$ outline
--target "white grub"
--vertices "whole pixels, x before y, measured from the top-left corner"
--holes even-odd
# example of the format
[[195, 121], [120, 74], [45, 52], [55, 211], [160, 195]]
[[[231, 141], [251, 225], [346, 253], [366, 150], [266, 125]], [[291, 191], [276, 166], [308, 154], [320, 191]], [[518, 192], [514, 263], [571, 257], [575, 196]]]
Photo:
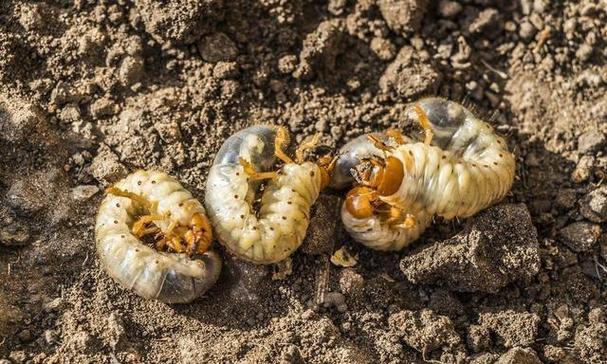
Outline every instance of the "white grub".
[[[310, 209], [328, 178], [326, 170], [319, 164], [302, 161], [302, 155], [304, 150], [313, 146], [317, 140], [303, 143], [298, 150], [298, 158], [294, 162], [281, 151], [288, 142], [288, 135], [285, 128], [265, 125], [259, 125], [244, 129], [227, 139], [218, 153], [208, 176], [205, 202], [210, 218], [219, 240], [229, 251], [240, 258], [259, 264], [267, 264], [279, 262], [290, 256], [303, 242], [310, 219]], [[277, 172], [272, 172], [277, 156], [285, 163]], [[263, 193], [258, 197], [262, 179], [267, 179]]]
[[[351, 168], [358, 185], [351, 191], [342, 208], [342, 220], [346, 229], [358, 242], [376, 250], [399, 250], [416, 240], [431, 222], [433, 216], [437, 215], [447, 219], [469, 217], [502, 199], [511, 188], [515, 173], [515, 160], [513, 154], [509, 152], [504, 139], [496, 135], [489, 124], [479, 119], [462, 105], [440, 98], [425, 98], [411, 105], [410, 113], [426, 132], [425, 142], [411, 142], [393, 131], [378, 138], [369, 138], [368, 142], [359, 141], [360, 149], [373, 150], [356, 156], [360, 162]], [[373, 200], [373, 214], [369, 209], [369, 200]], [[384, 170], [398, 171], [384, 174]], [[376, 148], [370, 149], [369, 144]]]
[[[147, 299], [155, 299], [168, 303], [183, 303], [192, 301], [211, 287], [218, 278], [221, 268], [221, 260], [217, 254], [207, 250], [212, 238], [210, 227], [206, 219], [204, 207], [177, 180], [162, 172], [140, 170], [131, 174], [108, 189], [108, 193], [100, 206], [96, 221], [95, 230], [97, 251], [103, 266], [110, 276], [126, 288]], [[141, 238], [146, 235], [163, 238], [156, 241], [156, 248], [144, 243]]]

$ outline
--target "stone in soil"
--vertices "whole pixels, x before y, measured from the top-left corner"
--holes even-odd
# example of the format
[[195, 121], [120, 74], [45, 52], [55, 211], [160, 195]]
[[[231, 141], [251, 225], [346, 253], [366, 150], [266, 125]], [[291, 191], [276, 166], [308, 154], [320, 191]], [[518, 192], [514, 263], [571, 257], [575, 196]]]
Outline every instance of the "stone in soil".
[[200, 39], [198, 43], [198, 49], [202, 59], [208, 62], [215, 63], [222, 61], [226, 62], [235, 60], [239, 53], [237, 46], [225, 33], [220, 32], [216, 32]]
[[416, 284], [435, 284], [444, 286], [451, 290], [466, 292], [482, 291], [487, 292], [496, 292], [511, 282], [517, 280], [528, 280], [536, 274], [540, 267], [539, 249], [536, 230], [532, 223], [529, 212], [524, 204], [507, 204], [490, 208], [473, 217], [463, 231], [450, 239], [437, 242], [412, 253], [401, 260], [401, 269], [409, 281]]
[[141, 18], [145, 26], [145, 30], [155, 38], [159, 43], [172, 42], [176, 44], [192, 43], [203, 34], [212, 28], [217, 20], [221, 19], [223, 11], [223, 0], [168, 0], [164, 1], [148, 0], [135, 0], [134, 2]]
[[419, 30], [423, 17], [427, 9], [428, 3], [426, 0], [379, 0], [378, 5], [381, 13], [389, 28], [396, 33], [402, 33], [409, 34], [414, 33]]
[[601, 233], [601, 229], [600, 225], [594, 224], [589, 222], [581, 221], [572, 223], [566, 226], [559, 231], [559, 236], [562, 242], [575, 252], [582, 252], [590, 250], [596, 243]]
[[398, 98], [412, 99], [422, 95], [434, 94], [438, 89], [442, 78], [441, 74], [428, 63], [421, 60], [419, 52], [410, 46], [404, 46], [399, 52], [395, 59], [386, 69], [379, 81], [380, 88], [385, 93], [392, 94]]
[[297, 68], [293, 73], [293, 77], [300, 79], [310, 79], [316, 74], [321, 71], [327, 71], [332, 72], [335, 68], [335, 62], [337, 55], [342, 52], [344, 44], [342, 41], [344, 36], [344, 22], [338, 18], [321, 22], [316, 29], [307, 35], [303, 43], [303, 47], [299, 56], [300, 62]]
[[580, 211], [585, 218], [593, 222], [599, 223], [607, 221], [607, 186], [603, 186], [595, 189], [589, 193], [582, 199], [581, 204]]
[[542, 361], [538, 357], [534, 350], [530, 348], [524, 348], [516, 347], [511, 349], [507, 352], [502, 355], [494, 364], [542, 364]]
[[590, 153], [598, 151], [606, 144], [607, 140], [606, 136], [601, 132], [597, 130], [590, 130], [580, 135], [578, 139], [578, 151], [581, 153]]
[[[479, 315], [478, 324], [470, 326], [469, 339], [474, 343], [485, 343], [482, 345], [472, 346], [476, 350], [490, 348], [492, 338], [496, 339], [496, 344], [507, 348], [511, 348], [519, 346], [523, 347], [532, 345], [537, 337], [539, 324], [541, 320], [539, 316], [534, 313], [524, 312], [518, 312], [511, 310], [491, 312], [484, 312]], [[481, 336], [481, 338], [475, 337], [476, 336]]]

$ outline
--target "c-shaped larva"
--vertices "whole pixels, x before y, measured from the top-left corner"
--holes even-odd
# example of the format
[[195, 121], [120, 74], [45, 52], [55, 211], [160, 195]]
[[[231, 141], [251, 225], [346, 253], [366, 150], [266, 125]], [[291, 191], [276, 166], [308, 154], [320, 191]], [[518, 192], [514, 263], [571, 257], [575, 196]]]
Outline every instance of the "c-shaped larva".
[[184, 303], [192, 301], [211, 287], [218, 279], [221, 268], [221, 260], [217, 254], [208, 250], [212, 240], [212, 231], [203, 207], [177, 180], [162, 172], [140, 170], [131, 174], [111, 187], [107, 189], [107, 195], [102, 202], [97, 216], [95, 230], [97, 251], [102, 263], [108, 274], [125, 287], [131, 289], [144, 298], [155, 299], [168, 303]]
[[[262, 264], [274, 263], [285, 259], [300, 246], [304, 239], [310, 218], [309, 213], [321, 190], [330, 181], [324, 157], [320, 163], [303, 162], [304, 151], [314, 146], [318, 141], [318, 137], [303, 142], [296, 152], [297, 156], [295, 162], [282, 151], [288, 141], [289, 137], [285, 127], [258, 125], [241, 130], [226, 140], [217, 154], [208, 178], [205, 199], [205, 203], [219, 240], [230, 252], [243, 259]], [[256, 194], [263, 179], [269, 179], [258, 202]], [[277, 172], [272, 171], [277, 157], [285, 163]]]
[[356, 164], [352, 170], [358, 186], [349, 192], [342, 209], [342, 220], [346, 228], [357, 241], [379, 250], [398, 250], [415, 240], [429, 224], [432, 216], [439, 215], [446, 219], [457, 217], [468, 217], [502, 199], [510, 189], [514, 179], [515, 167], [514, 156], [508, 151], [504, 139], [496, 135], [490, 125], [479, 119], [463, 106], [441, 98], [426, 98], [409, 106], [410, 113], [426, 131], [426, 141], [408, 144], [403, 137], [392, 131], [392, 143], [387, 143], [379, 138], [371, 136], [371, 140], [377, 149], [383, 150], [384, 155], [380, 157], [375, 154]]
[[[423, 209], [404, 206], [395, 208], [379, 201], [379, 192], [390, 193], [385, 191], [398, 184], [400, 176], [398, 164], [390, 163], [385, 166], [384, 171], [377, 182], [378, 188], [371, 188], [363, 186], [358, 186], [350, 190], [342, 206], [341, 217], [345, 228], [355, 240], [373, 249], [380, 250], [399, 250], [418, 238], [430, 224], [432, 215]], [[352, 186], [355, 181], [352, 172], [356, 172], [356, 167], [367, 160], [380, 160], [386, 156], [386, 152], [377, 146], [378, 141], [382, 146], [395, 146], [405, 142], [402, 135], [391, 130], [385, 133], [378, 133], [366, 134], [354, 139], [341, 148], [332, 174], [331, 187], [337, 189], [341, 189]]]

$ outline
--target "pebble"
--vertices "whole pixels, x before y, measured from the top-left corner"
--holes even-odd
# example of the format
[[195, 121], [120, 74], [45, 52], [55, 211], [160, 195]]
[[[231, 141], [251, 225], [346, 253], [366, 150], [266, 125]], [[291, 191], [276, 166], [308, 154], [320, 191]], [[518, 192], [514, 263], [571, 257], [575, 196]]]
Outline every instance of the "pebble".
[[83, 201], [87, 200], [99, 192], [99, 188], [95, 185], [80, 185], [78, 186], [73, 188], [71, 192], [71, 195], [74, 200], [79, 201]]
[[426, 1], [410, 0], [379, 0], [378, 4], [380, 11], [388, 26], [392, 30], [397, 33], [413, 33], [420, 29], [422, 19], [428, 5]]
[[505, 353], [497, 360], [496, 364], [542, 364], [542, 362], [537, 356], [534, 350], [530, 348], [515, 347], [511, 349]]
[[360, 297], [364, 291], [365, 282], [364, 278], [353, 269], [344, 269], [340, 272], [339, 283], [340, 291], [349, 296], [356, 297]]
[[343, 312], [347, 311], [347, 306], [345, 302], [345, 297], [342, 293], [338, 292], [329, 292], [325, 294], [325, 298], [323, 304], [325, 308], [335, 307], [338, 311], [343, 313]]
[[298, 63], [298, 59], [296, 55], [289, 54], [291, 55], [286, 55], [282, 57], [278, 60], [278, 70], [283, 74], [289, 74], [293, 72], [296, 68]]
[[225, 33], [217, 32], [201, 38], [198, 44], [198, 49], [202, 59], [208, 62], [215, 63], [221, 61], [234, 61], [239, 53], [237, 46]]
[[100, 182], [105, 185], [116, 182], [121, 178], [125, 177], [128, 173], [128, 169], [121, 163], [118, 157], [107, 146], [102, 146], [99, 150], [97, 155], [93, 159], [89, 168], [89, 172]]
[[602, 132], [595, 130], [590, 130], [580, 135], [578, 139], [578, 151], [581, 153], [589, 153], [599, 151], [606, 144], [607, 140], [606, 136]]
[[593, 222], [599, 223], [607, 221], [607, 186], [603, 186], [594, 190], [589, 193], [582, 199], [580, 211], [585, 218]]
[[144, 72], [144, 64], [141, 58], [128, 56], [123, 59], [123, 60], [119, 69], [119, 78], [121, 82], [124, 86], [130, 86], [138, 82], [142, 79]]
[[601, 228], [599, 225], [582, 221], [580, 222], [575, 222], [565, 227], [559, 231], [559, 235], [562, 241], [571, 249], [576, 252], [582, 252], [590, 250], [596, 243], [601, 233]]
[[590, 45], [585, 43], [586, 44], [581, 45], [579, 49], [576, 52], [576, 56], [580, 61], [584, 62], [588, 60], [591, 56], [593, 52], [593, 46]]
[[473, 22], [469, 25], [468, 29], [470, 33], [474, 34], [490, 32], [491, 34], [499, 33], [504, 25], [500, 23], [500, 16], [497, 10], [492, 8], [488, 8], [480, 12]]
[[520, 24], [519, 33], [519, 35], [523, 40], [528, 41], [532, 40], [536, 33], [537, 33], [537, 29], [529, 22], [525, 21]]
[[574, 170], [571, 176], [572, 182], [579, 183], [587, 181], [590, 177], [595, 164], [595, 158], [591, 156], [586, 155], [581, 157]]
[[58, 337], [56, 332], [52, 330], [45, 330], [43, 334], [44, 339], [47, 344], [50, 345], [51, 345], [57, 342]]
[[455, 1], [445, 0], [441, 0], [438, 5], [438, 11], [439, 15], [445, 18], [455, 18], [459, 14], [460, 14], [463, 9], [462, 5]]
[[24, 343], [26, 343], [31, 342], [33, 337], [32, 336], [31, 332], [27, 329], [23, 329], [25, 330], [20, 331], [18, 335], [19, 339]]
[[120, 111], [120, 107], [113, 101], [107, 97], [103, 97], [93, 102], [90, 106], [90, 111], [94, 118], [99, 118], [108, 117], [116, 114]]
[[392, 42], [388, 39], [379, 37], [376, 37], [371, 40], [370, 47], [375, 54], [378, 58], [384, 61], [388, 61], [394, 58], [396, 53], [396, 48]]
[[564, 209], [570, 209], [574, 207], [577, 200], [577, 195], [574, 189], [562, 189], [558, 191], [555, 202], [560, 207]]

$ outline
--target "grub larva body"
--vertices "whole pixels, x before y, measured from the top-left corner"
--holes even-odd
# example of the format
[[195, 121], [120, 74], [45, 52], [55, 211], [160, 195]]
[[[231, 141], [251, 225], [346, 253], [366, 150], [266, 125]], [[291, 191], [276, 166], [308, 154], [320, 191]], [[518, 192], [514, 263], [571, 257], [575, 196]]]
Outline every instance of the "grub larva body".
[[[361, 161], [351, 168], [358, 185], [367, 187], [352, 190], [345, 202], [341, 213], [345, 228], [357, 241], [378, 250], [398, 250], [417, 239], [435, 215], [448, 219], [469, 217], [503, 198], [512, 186], [515, 170], [514, 156], [508, 150], [504, 139], [496, 135], [490, 125], [479, 119], [461, 105], [441, 98], [427, 98], [410, 106], [411, 115], [425, 128], [427, 137], [425, 142], [411, 142], [402, 137], [397, 145], [386, 143], [386, 136], [367, 138], [369, 142], [357, 141], [355, 146], [365, 152], [355, 159]], [[351, 158], [352, 152], [339, 154]]]
[[[198, 216], [206, 214], [204, 208], [177, 180], [162, 172], [140, 170], [128, 176], [114, 185], [113, 190], [122, 192], [117, 195], [109, 192], [101, 204], [96, 221], [95, 230], [97, 251], [102, 265], [111, 277], [125, 287], [148, 299], [156, 299], [168, 303], [181, 303], [190, 302], [210, 288], [219, 277], [222, 262], [216, 253], [208, 251], [191, 257], [183, 253], [172, 253], [160, 251], [142, 241], [141, 237], [134, 233], [134, 226], [142, 215], [155, 216], [153, 223], [158, 231], [157, 235], [161, 233], [177, 236], [180, 228], [185, 236]], [[175, 233], [168, 232], [175, 229]]]
[[[276, 143], [280, 128], [272, 126], [260, 125], [242, 130], [228, 138], [217, 154], [207, 180], [205, 204], [219, 241], [232, 253], [243, 259], [260, 264], [274, 263], [283, 260], [293, 253], [303, 242], [309, 222], [310, 209], [318, 197], [323, 184], [323, 172], [317, 164], [310, 162], [288, 162], [272, 177], [262, 177], [269, 179], [258, 202], [259, 208], [253, 208], [257, 203], [260, 181], [250, 174], [252, 169], [261, 175], [270, 173], [276, 161]], [[251, 168], [247, 172], [247, 165]]]
[[384, 197], [384, 201], [393, 204], [417, 205], [424, 206], [427, 211], [447, 219], [468, 217], [502, 199], [511, 188], [515, 173], [515, 160], [513, 154], [509, 152], [505, 140], [496, 134], [491, 126], [478, 118], [466, 108], [454, 102], [439, 98], [427, 98], [415, 104], [427, 116], [433, 136], [431, 146], [421, 142], [401, 144], [391, 154], [400, 160], [404, 167], [404, 175], [398, 191], [393, 195]]

